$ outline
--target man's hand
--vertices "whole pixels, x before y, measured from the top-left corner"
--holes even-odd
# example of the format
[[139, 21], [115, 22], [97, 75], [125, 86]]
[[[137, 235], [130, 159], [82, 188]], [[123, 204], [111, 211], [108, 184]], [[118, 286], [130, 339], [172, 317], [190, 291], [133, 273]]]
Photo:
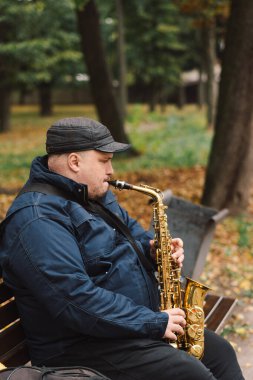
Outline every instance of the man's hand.
[[180, 334], [180, 335], [184, 334], [184, 330], [182, 329], [186, 326], [185, 314], [183, 310], [178, 308], [173, 308], [171, 309], [163, 310], [163, 312], [167, 313], [169, 317], [169, 318], [165, 333], [163, 337], [163, 338], [167, 338], [173, 341], [177, 341], [177, 335], [175, 334]]
[[[178, 238], [173, 238], [171, 244], [172, 257], [179, 266], [181, 268], [183, 264], [184, 256], [183, 242], [182, 239]], [[155, 254], [156, 253], [156, 249], [154, 245], [154, 240], [151, 240], [150, 243], [150, 252], [151, 256], [154, 260], [156, 259]]]
[[182, 239], [178, 238], [174, 238], [173, 240], [172, 238], [171, 250], [172, 248], [172, 256], [175, 261], [179, 266], [180, 268], [183, 266], [184, 254], [183, 243]]

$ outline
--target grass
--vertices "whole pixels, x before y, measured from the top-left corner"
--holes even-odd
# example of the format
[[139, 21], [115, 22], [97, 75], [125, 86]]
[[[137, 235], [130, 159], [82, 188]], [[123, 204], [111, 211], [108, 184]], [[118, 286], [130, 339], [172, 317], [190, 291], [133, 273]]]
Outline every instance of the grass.
[[128, 117], [128, 132], [133, 145], [142, 153], [140, 157], [127, 160], [117, 159], [116, 167], [120, 170], [132, 170], [163, 167], [190, 167], [196, 165], [206, 165], [210, 144], [211, 136], [205, 127], [205, 114], [194, 107], [188, 107], [182, 111], [172, 107], [167, 107], [166, 113], [151, 113], [145, 112], [141, 106], [132, 107]]
[[[134, 105], [129, 107], [128, 115], [126, 123], [126, 131], [134, 147], [140, 152], [139, 156], [130, 158], [123, 154], [116, 154], [114, 161], [115, 169], [119, 172], [166, 167], [191, 167], [197, 165], [206, 165], [210, 147], [211, 135], [205, 126], [205, 113], [193, 106], [189, 106], [181, 111], [172, 106], [168, 106], [165, 113], [159, 112], [149, 113], [144, 105]], [[1, 168], [0, 179], [1, 187], [11, 187], [19, 185], [24, 182], [28, 175], [31, 161], [36, 155], [45, 155], [45, 136], [47, 128], [57, 119], [65, 117], [85, 115], [93, 118], [97, 118], [95, 110], [93, 106], [55, 106], [53, 116], [41, 118], [38, 114], [38, 108], [34, 106], [13, 106], [11, 122], [12, 131], [0, 135], [0, 164]]]
[[252, 220], [250, 220], [244, 215], [240, 215], [237, 219], [238, 230], [239, 234], [238, 245], [239, 247], [246, 248], [250, 249], [252, 246], [252, 240], [253, 224]]

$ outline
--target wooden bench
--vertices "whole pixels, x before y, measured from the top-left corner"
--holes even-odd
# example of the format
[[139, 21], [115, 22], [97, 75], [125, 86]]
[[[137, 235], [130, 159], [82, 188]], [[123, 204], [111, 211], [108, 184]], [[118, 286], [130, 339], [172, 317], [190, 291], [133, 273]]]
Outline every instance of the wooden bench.
[[[23, 365], [30, 360], [28, 349], [26, 343], [26, 339], [21, 324], [14, 297], [11, 290], [2, 282], [0, 285], [0, 363], [6, 367]], [[206, 299], [205, 310], [206, 320], [205, 318], [206, 327], [218, 333], [221, 332], [228, 317], [231, 313], [236, 303], [234, 299], [223, 297], [219, 297], [215, 295], [207, 295]]]
[[1, 283], [0, 284], [0, 363], [8, 367], [22, 365], [26, 363], [30, 360], [24, 332], [22, 328], [15, 300], [12, 292], [0, 279]]
[[219, 334], [222, 332], [229, 318], [232, 314], [237, 303], [236, 299], [230, 297], [220, 296], [212, 294], [207, 294], [205, 301], [204, 312], [205, 310], [205, 326], [209, 329]]

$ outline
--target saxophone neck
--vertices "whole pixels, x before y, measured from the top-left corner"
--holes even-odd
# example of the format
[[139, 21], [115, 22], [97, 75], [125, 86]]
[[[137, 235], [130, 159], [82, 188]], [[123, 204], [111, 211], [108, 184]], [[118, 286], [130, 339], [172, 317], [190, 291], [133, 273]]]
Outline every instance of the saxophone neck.
[[120, 190], [126, 189], [127, 190], [132, 190], [140, 192], [145, 194], [149, 196], [155, 201], [159, 203], [163, 204], [162, 200], [163, 198], [162, 192], [158, 189], [147, 185], [141, 184], [138, 186], [131, 184], [128, 183], [124, 181], [116, 180], [112, 180], [107, 182], [109, 183], [109, 184]]

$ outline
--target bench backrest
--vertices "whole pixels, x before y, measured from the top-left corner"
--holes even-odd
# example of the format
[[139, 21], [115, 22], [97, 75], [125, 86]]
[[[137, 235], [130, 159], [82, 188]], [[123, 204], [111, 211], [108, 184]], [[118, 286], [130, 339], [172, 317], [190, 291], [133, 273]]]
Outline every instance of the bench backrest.
[[[224, 209], [220, 211], [212, 208], [193, 203], [182, 198], [173, 195], [172, 190], [166, 190], [164, 193], [163, 203], [168, 207], [166, 211], [168, 222], [169, 231], [173, 237], [180, 237], [184, 242], [185, 258], [183, 268], [183, 275], [194, 279], [198, 279], [202, 272], [204, 267], [209, 249], [215, 230], [216, 224], [224, 219], [228, 214], [228, 210]], [[151, 229], [153, 229], [152, 222], [151, 223]]]
[[22, 328], [15, 300], [13, 296], [12, 291], [0, 280], [0, 362], [6, 366], [18, 366], [24, 364], [30, 360], [28, 351], [25, 340], [25, 336]]

